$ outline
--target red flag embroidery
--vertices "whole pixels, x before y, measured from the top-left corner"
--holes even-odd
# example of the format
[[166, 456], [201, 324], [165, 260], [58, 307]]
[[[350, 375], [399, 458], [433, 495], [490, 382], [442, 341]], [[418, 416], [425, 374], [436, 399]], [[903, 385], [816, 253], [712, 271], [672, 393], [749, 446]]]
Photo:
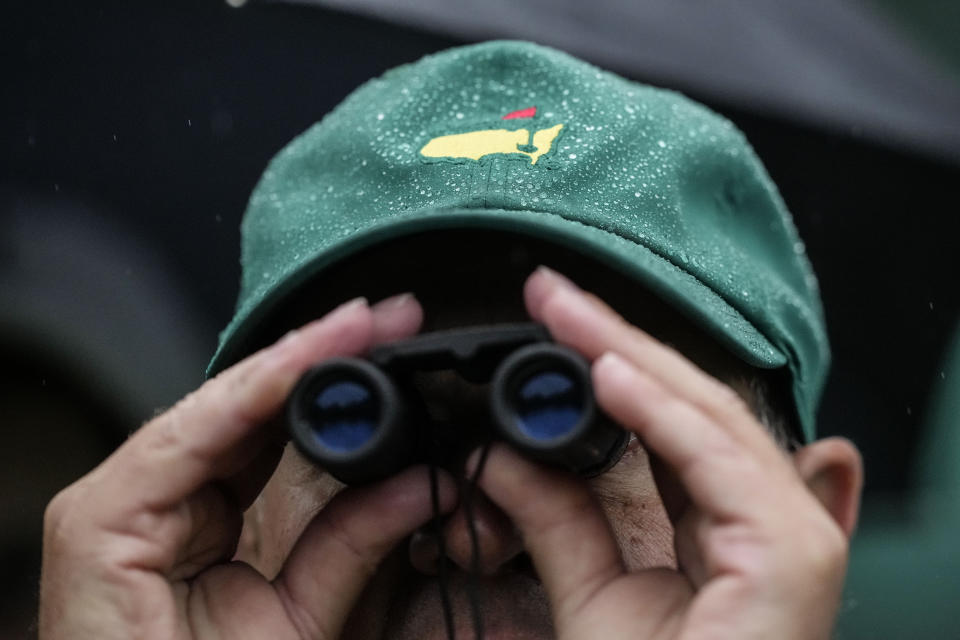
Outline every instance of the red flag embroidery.
[[511, 112], [501, 117], [506, 121], [507, 119], [530, 118], [535, 116], [537, 109], [535, 106], [532, 106], [527, 108]]

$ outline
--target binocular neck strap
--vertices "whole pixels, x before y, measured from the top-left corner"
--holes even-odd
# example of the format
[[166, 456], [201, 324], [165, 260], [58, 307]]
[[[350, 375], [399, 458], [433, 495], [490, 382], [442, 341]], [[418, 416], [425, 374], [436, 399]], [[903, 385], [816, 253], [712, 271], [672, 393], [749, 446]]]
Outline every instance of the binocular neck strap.
[[[471, 564], [467, 584], [474, 636], [478, 640], [482, 640], [484, 633], [483, 622], [476, 579], [480, 572], [480, 549], [473, 508], [478, 482], [486, 463], [490, 446], [489, 441], [482, 446], [479, 462], [475, 470], [467, 480], [462, 492], [461, 500], [465, 515], [471, 547]], [[456, 640], [456, 636], [450, 599], [446, 547], [439, 505], [439, 497], [436, 456], [430, 455], [429, 460], [429, 471], [431, 499], [433, 513], [432, 528], [438, 546], [438, 561], [437, 572], [441, 603], [448, 640]]]

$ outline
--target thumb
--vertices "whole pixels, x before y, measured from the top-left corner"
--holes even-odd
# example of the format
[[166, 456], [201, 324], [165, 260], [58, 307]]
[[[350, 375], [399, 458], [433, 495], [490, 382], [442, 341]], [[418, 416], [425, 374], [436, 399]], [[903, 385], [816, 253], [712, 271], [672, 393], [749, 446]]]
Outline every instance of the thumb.
[[[309, 524], [294, 547], [274, 585], [301, 637], [339, 638], [341, 629], [355, 602], [379, 564], [395, 545], [428, 521], [433, 514], [428, 469], [422, 466], [411, 468], [383, 482], [367, 487], [347, 489], [338, 494]], [[456, 484], [447, 473], [437, 470], [439, 506], [442, 513], [450, 512], [456, 503]]]

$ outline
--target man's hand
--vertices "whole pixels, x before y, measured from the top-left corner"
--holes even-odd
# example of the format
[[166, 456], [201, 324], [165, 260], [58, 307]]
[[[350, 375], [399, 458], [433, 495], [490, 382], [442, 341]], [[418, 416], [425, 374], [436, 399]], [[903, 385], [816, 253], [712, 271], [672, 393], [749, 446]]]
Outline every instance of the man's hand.
[[[678, 568], [628, 572], [602, 510], [584, 483], [573, 477], [531, 464], [502, 445], [492, 448], [479, 485], [516, 523], [550, 598], [557, 632], [561, 638], [791, 638], [829, 638], [841, 592], [847, 557], [847, 537], [855, 519], [856, 503], [825, 490], [825, 498], [808, 488], [800, 469], [759, 424], [739, 396], [674, 351], [627, 323], [604, 303], [553, 272], [541, 268], [528, 280], [524, 296], [531, 316], [548, 327], [555, 339], [591, 358], [595, 394], [602, 409], [633, 433], [663, 467], [656, 477], [674, 526]], [[857, 453], [847, 441], [827, 442], [826, 471], [836, 459], [849, 471], [831, 476], [827, 482], [839, 480], [847, 494], [858, 495], [861, 475]], [[667, 499], [672, 495], [684, 495], [681, 501]]]
[[[330, 356], [359, 354], [375, 343], [409, 336], [419, 329], [423, 312], [412, 296], [397, 296], [370, 308], [362, 298], [347, 304], [231, 368], [140, 429], [104, 463], [53, 499], [46, 512], [39, 628], [41, 638], [149, 639], [196, 638], [335, 638], [360, 591], [384, 554], [431, 516], [427, 474], [423, 468], [409, 470], [379, 485], [342, 491], [310, 522], [277, 578], [271, 582], [246, 564], [229, 561], [236, 550], [243, 512], [260, 491], [280, 458], [274, 420], [296, 380], [308, 367]], [[440, 499], [444, 511], [455, 503], [455, 489], [449, 476], [440, 474]]]

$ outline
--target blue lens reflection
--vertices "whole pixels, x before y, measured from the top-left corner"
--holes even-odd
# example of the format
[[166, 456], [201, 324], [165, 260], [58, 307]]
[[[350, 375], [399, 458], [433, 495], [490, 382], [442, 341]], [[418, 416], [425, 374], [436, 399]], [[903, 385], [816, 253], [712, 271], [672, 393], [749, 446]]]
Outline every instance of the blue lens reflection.
[[334, 451], [344, 453], [358, 449], [369, 441], [376, 431], [378, 420], [378, 404], [374, 395], [369, 387], [353, 381], [343, 381], [334, 383], [324, 388], [316, 395], [311, 413], [311, 422], [314, 436], [320, 445]]
[[576, 381], [565, 373], [554, 371], [544, 371], [534, 375], [522, 384], [514, 401], [518, 426], [523, 433], [531, 438], [548, 440], [566, 435], [574, 428], [581, 419], [583, 408], [579, 387]]

